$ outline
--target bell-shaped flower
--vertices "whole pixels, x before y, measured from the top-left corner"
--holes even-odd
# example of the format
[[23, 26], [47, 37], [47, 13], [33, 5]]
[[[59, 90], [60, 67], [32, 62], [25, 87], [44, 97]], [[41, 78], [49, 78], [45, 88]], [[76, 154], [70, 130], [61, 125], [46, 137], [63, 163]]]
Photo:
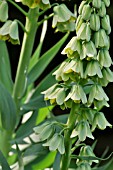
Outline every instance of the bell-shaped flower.
[[0, 20], [1, 22], [5, 22], [8, 18], [8, 6], [7, 2], [2, 0], [1, 2], [0, 0]]
[[[56, 76], [56, 80], [59, 81], [63, 81], [61, 80], [65, 81], [69, 80], [69, 75], [68, 74], [64, 74], [63, 72], [64, 68], [68, 65], [69, 62], [68, 61], [64, 61], [60, 66], [60, 67], [52, 74]], [[71, 69], [70, 72], [72, 72]]]
[[97, 57], [97, 59], [102, 66], [105, 67], [110, 67], [112, 63], [112, 59], [111, 58], [108, 50], [106, 49], [103, 49], [99, 50]]
[[60, 32], [70, 31], [74, 31], [75, 29], [75, 25], [76, 15], [71, 12], [66, 6], [65, 4], [61, 4], [61, 5], [56, 6], [53, 8], [54, 14], [53, 18], [52, 25], [53, 28], [57, 27], [57, 30], [55, 31], [62, 31]]
[[100, 30], [94, 33], [94, 41], [96, 48], [105, 48], [103, 47], [108, 48], [109, 44], [109, 39], [104, 29], [100, 29]]
[[50, 96], [52, 92], [53, 93], [57, 87], [58, 84], [55, 84], [46, 90], [40, 93], [44, 94], [44, 98], [45, 100], [49, 100], [49, 94]]
[[[92, 148], [88, 145], [85, 146], [82, 146], [80, 150], [79, 156], [81, 157], [81, 161], [80, 159], [77, 159], [77, 165], [79, 165], [84, 162], [85, 164], [85, 162], [89, 164], [90, 165], [92, 165], [93, 162], [96, 163], [100, 162], [97, 160], [88, 160], [87, 158], [91, 156], [92, 157], [96, 157], [94, 153]], [[82, 157], [84, 157], [84, 160], [82, 160]], [[86, 156], [86, 161], [85, 159]]]
[[[67, 54], [69, 58], [70, 57], [73, 56], [74, 52], [76, 52], [77, 51], [79, 55], [81, 54], [82, 46], [82, 44], [80, 40], [79, 39], [78, 40], [76, 36], [72, 38], [63, 50], [61, 54]], [[76, 57], [76, 56], [75, 55], [75, 57]]]
[[87, 57], [87, 59], [91, 59], [89, 58], [93, 59], [91, 58], [96, 59], [97, 57], [97, 51], [93, 42], [91, 41], [83, 43], [82, 47], [83, 49], [83, 54], [80, 55], [80, 59], [83, 59]]
[[108, 97], [101, 86], [96, 84], [94, 84], [94, 86], [93, 84], [89, 94], [88, 103], [92, 104], [95, 98], [97, 101], [103, 101], [104, 100], [109, 101], [109, 98]]
[[34, 8], [38, 7], [42, 9], [45, 9], [50, 7], [50, 1], [48, 0], [37, 0], [39, 1], [33, 0], [14, 0], [17, 2], [23, 2], [21, 3], [29, 7], [30, 8]]
[[89, 23], [84, 23], [86, 22], [82, 23], [80, 27], [77, 32], [77, 38], [83, 40], [90, 41], [91, 37], [91, 31]]
[[108, 86], [106, 85], [110, 82], [113, 82], [113, 72], [108, 68], [103, 68], [102, 71], [103, 78], [99, 78], [98, 80], [99, 84], [101, 84], [103, 86]]
[[82, 106], [79, 110], [79, 114], [77, 118], [77, 122], [80, 122], [81, 120], [85, 120], [89, 122], [90, 125], [92, 125], [94, 117], [95, 111], [95, 109], [92, 109], [87, 107], [83, 107], [82, 109]]
[[56, 76], [56, 80], [61, 81], [65, 81], [65, 82], [69, 80], [70, 78], [72, 81], [76, 81], [76, 78], [81, 75], [81, 77], [84, 77], [83, 64], [83, 63], [80, 59], [76, 58], [72, 60], [67, 60], [62, 63], [61, 66], [52, 74]]
[[105, 99], [101, 101], [95, 100], [94, 101], [94, 108], [98, 110], [101, 110], [104, 106], [109, 107], [109, 104], [108, 103]]
[[16, 20], [13, 21], [9, 20], [0, 28], [0, 39], [3, 40], [7, 40], [13, 44], [19, 44], [20, 42], [19, 41], [18, 28], [18, 24]]
[[47, 142], [42, 145], [45, 146], [49, 146], [49, 150], [52, 151], [54, 151], [58, 149], [58, 152], [59, 150], [60, 154], [64, 154], [65, 152], [64, 139], [64, 138], [61, 134], [57, 133], [55, 133], [52, 138], [47, 141]]
[[96, 112], [96, 114], [95, 114], [92, 126], [92, 131], [94, 131], [96, 127], [97, 127], [102, 130], [104, 130], [107, 126], [112, 127], [112, 126], [107, 120], [102, 112]]
[[87, 98], [82, 86], [78, 84], [79, 85], [74, 84], [76, 85], [73, 85], [70, 91], [65, 99], [65, 101], [69, 101], [67, 100], [72, 99], [75, 103], [79, 103], [82, 102], [83, 104], [87, 103]]
[[33, 130], [34, 130], [36, 134], [38, 134], [40, 141], [43, 141], [47, 139], [53, 135], [54, 131], [54, 125], [52, 123], [48, 122], [47, 122], [43, 124], [34, 128]]
[[41, 93], [45, 95], [44, 98], [46, 100], [50, 100], [51, 105], [52, 104], [55, 104], [62, 105], [64, 102], [66, 95], [65, 89], [62, 87], [61, 87], [57, 84], [54, 85], [45, 91]]
[[96, 75], [100, 78], [102, 78], [103, 77], [100, 65], [98, 62], [99, 61], [93, 60], [89, 62], [88, 61], [85, 72], [85, 77], [90, 76], [95, 76]]
[[74, 136], [78, 136], [79, 140], [81, 141], [85, 141], [86, 137], [88, 137], [92, 139], [94, 139], [93, 135], [92, 135], [88, 121], [84, 120], [81, 120], [81, 121], [77, 123], [75, 130], [73, 131], [74, 135]]

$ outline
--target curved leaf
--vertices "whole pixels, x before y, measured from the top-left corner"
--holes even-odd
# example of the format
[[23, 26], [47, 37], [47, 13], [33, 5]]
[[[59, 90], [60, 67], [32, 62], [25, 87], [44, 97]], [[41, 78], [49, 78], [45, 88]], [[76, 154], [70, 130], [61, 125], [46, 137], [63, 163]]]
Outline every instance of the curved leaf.
[[50, 49], [45, 53], [43, 54], [35, 65], [29, 73], [28, 76], [28, 84], [30, 84], [34, 82], [42, 73], [44, 70], [55, 56], [57, 54], [61, 47], [63, 45], [67, 38], [69, 34], [68, 32], [62, 39], [58, 42]]
[[2, 167], [3, 170], [11, 170], [6, 160], [1, 151], [0, 152], [0, 163]]
[[11, 72], [9, 57], [8, 52], [6, 45], [4, 41], [0, 40], [0, 82], [3, 83], [3, 84], [7, 89], [10, 93], [12, 92], [13, 82], [12, 83]]
[[1, 119], [2, 125], [4, 129], [9, 130], [13, 130], [15, 126], [16, 122], [16, 106], [10, 94], [0, 82], [0, 105]]

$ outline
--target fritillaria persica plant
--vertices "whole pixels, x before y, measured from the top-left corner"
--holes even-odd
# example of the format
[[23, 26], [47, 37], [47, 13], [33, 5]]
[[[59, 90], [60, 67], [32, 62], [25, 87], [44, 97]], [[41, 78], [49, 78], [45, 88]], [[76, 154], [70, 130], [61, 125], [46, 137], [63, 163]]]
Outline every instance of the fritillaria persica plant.
[[[77, 11], [76, 4], [74, 13], [70, 11], [66, 5], [62, 3], [53, 3], [48, 0], [0, 0], [0, 19], [1, 23], [0, 32], [0, 110], [0, 165], [3, 170], [43, 170], [47, 168], [50, 168], [54, 170], [66, 170], [70, 169], [83, 170], [98, 170], [102, 169], [106, 170], [110, 164], [110, 162], [103, 166], [99, 166], [101, 161], [105, 158], [99, 158], [95, 156], [94, 150], [95, 142], [91, 147], [85, 143], [86, 138], [90, 138], [93, 142], [94, 138], [93, 131], [97, 128], [104, 130], [107, 126], [112, 127], [112, 126], [106, 119], [104, 114], [101, 110], [104, 106], [109, 107], [108, 103], [109, 99], [103, 88], [110, 82], [113, 82], [113, 74], [110, 68], [112, 61], [109, 53], [110, 43], [109, 35], [111, 31], [110, 20], [109, 16], [106, 11], [106, 8], [110, 6], [110, 0], [82, 0]], [[61, 55], [66, 55], [67, 59], [61, 63], [62, 64], [47, 75], [36, 85], [35, 82], [42, 74], [51, 61], [56, 55], [66, 40], [72, 30], [76, 34], [69, 42], [63, 50]], [[52, 26], [55, 30], [55, 32], [61, 32], [66, 34], [60, 40], [41, 56], [42, 47], [45, 37], [47, 29], [47, 24], [52, 18]], [[14, 45], [20, 45], [20, 53], [15, 80], [12, 81], [11, 68], [7, 46], [6, 47], [7, 42], [10, 42]], [[14, 6], [17, 10], [21, 12], [26, 19], [25, 25], [18, 19], [11, 20], [9, 14], [9, 4]], [[67, 111], [70, 113], [65, 115], [55, 116], [52, 112], [53, 109], [57, 104], [63, 112]], [[22, 29], [24, 33], [22, 43], [19, 39], [19, 30]], [[37, 33], [41, 34], [40, 39], [37, 43], [36, 37]], [[24, 6], [27, 6], [28, 11], [23, 10]], [[42, 32], [38, 29], [42, 26]]]

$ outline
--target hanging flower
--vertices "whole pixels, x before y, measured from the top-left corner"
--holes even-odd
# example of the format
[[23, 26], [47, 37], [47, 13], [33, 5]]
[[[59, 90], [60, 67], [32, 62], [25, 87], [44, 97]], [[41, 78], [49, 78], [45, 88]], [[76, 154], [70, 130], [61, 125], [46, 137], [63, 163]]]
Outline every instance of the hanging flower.
[[82, 121], [78, 122], [75, 128], [72, 133], [72, 137], [74, 137], [78, 136], [79, 140], [81, 141], [85, 141], [86, 137], [88, 137], [92, 139], [94, 139], [93, 135], [92, 135], [88, 121], [84, 120], [80, 120]]
[[104, 130], [108, 125], [108, 127], [112, 127], [112, 126], [106, 119], [103, 113], [101, 112], [96, 112], [94, 118], [94, 120], [92, 126], [92, 131], [94, 131], [96, 127], [97, 127], [102, 130]]
[[[92, 156], [90, 157], [95, 157], [95, 154], [93, 153], [93, 149], [88, 145], [84, 146], [82, 146], [80, 150], [79, 156], [82, 158], [82, 156], [85, 157]], [[87, 164], [92, 165], [93, 162], [96, 163], [100, 162], [97, 160], [87, 160], [89, 159], [85, 160], [86, 159], [82, 160], [83, 159], [79, 160], [81, 159], [77, 159], [77, 165], [81, 165], [81, 163], [89, 163]]]
[[0, 20], [1, 22], [5, 22], [8, 18], [8, 5], [6, 1], [2, 0], [0, 2]]
[[16, 20], [13, 21], [10, 20], [6, 21], [6, 22], [0, 29], [0, 39], [3, 40], [7, 40], [13, 44], [20, 44], [18, 32], [18, 24]]
[[60, 153], [60, 154], [64, 154], [65, 152], [64, 139], [64, 138], [61, 134], [57, 133], [55, 133], [53, 137], [45, 143], [44, 142], [43, 146], [49, 146], [49, 150], [51, 151], [55, 151], [57, 148], [58, 150]]
[[53, 28], [57, 27], [56, 31], [63, 31], [61, 32], [70, 31], [74, 31], [75, 29], [75, 23], [76, 15], [75, 15], [67, 8], [65, 4], [60, 4], [62, 5], [55, 6], [53, 10], [54, 12], [53, 20], [52, 25]]

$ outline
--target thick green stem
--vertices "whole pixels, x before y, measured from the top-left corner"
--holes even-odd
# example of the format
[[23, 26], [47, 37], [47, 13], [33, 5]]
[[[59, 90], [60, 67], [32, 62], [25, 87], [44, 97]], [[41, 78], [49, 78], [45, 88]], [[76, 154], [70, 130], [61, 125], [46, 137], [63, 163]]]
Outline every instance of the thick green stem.
[[8, 156], [10, 146], [11, 132], [10, 131], [2, 130], [0, 132], [0, 149], [4, 156], [7, 158]]
[[27, 32], [24, 33], [24, 36], [21, 50], [17, 72], [14, 86], [13, 95], [15, 101], [18, 109], [19, 109], [20, 100], [25, 91], [26, 87], [27, 73], [29, 62], [32, 52], [33, 47], [36, 34], [36, 33], [38, 26], [37, 22], [39, 13], [39, 9], [37, 8], [33, 8], [35, 9], [30, 9], [26, 18], [26, 22], [25, 29]]
[[72, 139], [70, 137], [74, 128], [76, 120], [78, 107], [80, 105], [78, 105], [74, 103], [73, 104], [68, 120], [67, 125], [68, 128], [66, 132], [65, 130], [64, 140], [65, 138], [65, 146], [66, 150], [64, 156], [63, 154], [62, 161], [61, 170], [68, 170], [70, 164], [71, 156]]

